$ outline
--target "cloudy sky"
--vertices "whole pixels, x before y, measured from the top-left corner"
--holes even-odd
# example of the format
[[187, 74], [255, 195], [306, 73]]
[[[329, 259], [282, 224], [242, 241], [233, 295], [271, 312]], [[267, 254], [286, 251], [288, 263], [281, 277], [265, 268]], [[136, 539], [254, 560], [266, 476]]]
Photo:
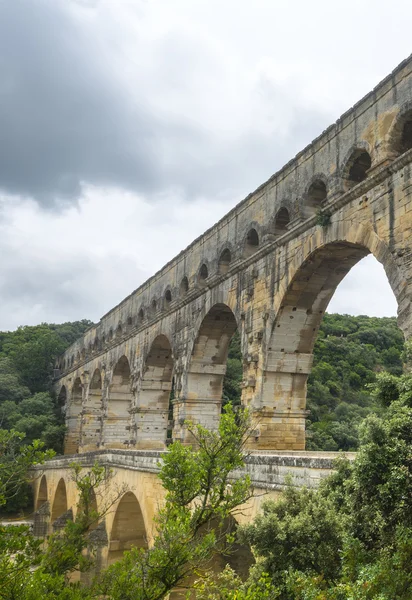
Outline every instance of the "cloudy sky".
[[[410, 53], [411, 0], [334, 0], [283, 0], [0, 0], [0, 329], [13, 329], [20, 325], [88, 318], [95, 321], [280, 167], [371, 88]], [[397, 306], [380, 265], [369, 257], [352, 270], [335, 295], [329, 310], [358, 314], [395, 315]]]

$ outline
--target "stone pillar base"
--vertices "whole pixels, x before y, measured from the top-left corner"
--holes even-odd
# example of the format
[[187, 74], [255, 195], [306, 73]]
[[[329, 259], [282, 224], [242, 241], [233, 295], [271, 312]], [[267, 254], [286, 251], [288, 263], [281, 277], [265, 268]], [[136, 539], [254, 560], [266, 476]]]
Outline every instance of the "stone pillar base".
[[276, 451], [279, 450], [291, 450], [296, 451], [305, 449], [305, 423], [306, 411], [298, 412], [285, 411], [279, 412], [275, 410], [266, 410], [264, 411], [253, 411], [252, 416], [252, 432], [246, 444], [246, 448], [253, 451], [268, 450]]

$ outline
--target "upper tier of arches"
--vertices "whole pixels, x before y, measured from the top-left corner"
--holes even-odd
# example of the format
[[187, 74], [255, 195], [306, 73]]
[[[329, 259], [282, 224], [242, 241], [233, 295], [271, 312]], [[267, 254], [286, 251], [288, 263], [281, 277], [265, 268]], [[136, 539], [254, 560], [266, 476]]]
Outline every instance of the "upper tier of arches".
[[217, 278], [224, 276], [241, 261], [248, 261], [264, 245], [275, 238], [279, 244], [287, 241], [289, 231], [302, 219], [309, 219], [327, 209], [328, 203], [342, 193], [349, 192], [356, 186], [365, 182], [378, 167], [383, 166], [412, 149], [412, 106], [407, 102], [393, 117], [384, 138], [374, 145], [368, 140], [360, 138], [349, 148], [341, 159], [339, 169], [314, 173], [296, 201], [287, 193], [273, 204], [272, 216], [268, 216], [266, 224], [252, 222], [242, 237], [231, 242], [226, 242], [215, 249], [215, 258], [200, 257], [197, 269], [194, 274], [184, 273], [172, 284], [167, 282], [162, 291], [157, 291], [157, 286], [153, 286], [153, 291], [146, 294], [134, 314], [119, 322], [106, 328], [104, 319], [96, 330], [95, 338], [74, 352], [61, 358], [57, 366], [63, 373], [96, 355], [130, 335], [131, 331], [144, 326], [161, 314], [171, 310], [186, 297], [190, 299], [196, 294], [216, 283]]

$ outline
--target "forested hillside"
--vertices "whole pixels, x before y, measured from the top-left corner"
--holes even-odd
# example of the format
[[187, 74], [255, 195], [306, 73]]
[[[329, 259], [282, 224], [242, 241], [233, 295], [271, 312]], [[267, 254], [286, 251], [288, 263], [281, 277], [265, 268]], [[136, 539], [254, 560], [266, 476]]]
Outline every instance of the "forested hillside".
[[[397, 326], [395, 318], [382, 318], [333, 314], [325, 314], [314, 349], [314, 364], [308, 383], [308, 398], [307, 407], [310, 411], [307, 424], [307, 450], [355, 450], [358, 446], [358, 425], [369, 412], [378, 412], [383, 410], [370, 393], [367, 385], [375, 382], [377, 372], [386, 371], [399, 376], [402, 372], [402, 355], [404, 343], [403, 335]], [[237, 334], [231, 342], [224, 388], [224, 400], [240, 404], [242, 368], [239, 337]]]
[[50, 324], [43, 324], [36, 326], [24, 326], [13, 332], [0, 332], [0, 428], [5, 429], [15, 429], [25, 434], [25, 440], [30, 443], [35, 439], [42, 439], [48, 448], [52, 448], [58, 452], [62, 451], [64, 428], [61, 411], [51, 390], [52, 376], [56, 357], [80, 336], [92, 323], [86, 320], [58, 325]]
[[[325, 314], [314, 350], [314, 365], [308, 384], [308, 407], [309, 411], [307, 448], [315, 450], [355, 450], [358, 444], [358, 424], [368, 413], [382, 411], [368, 390], [368, 385], [374, 382], [378, 372], [386, 370], [395, 375], [402, 374], [403, 335], [397, 327], [395, 318], [374, 318], [363, 316], [354, 317], [345, 315]], [[26, 440], [42, 439], [47, 446], [61, 453], [64, 430], [60, 408], [51, 390], [52, 375], [55, 359], [93, 323], [83, 320], [59, 325], [49, 324], [22, 327], [13, 332], [0, 332], [0, 428], [7, 429], [13, 428], [26, 434]], [[242, 365], [239, 335], [235, 335], [231, 343], [224, 386], [224, 403], [239, 404], [241, 395]]]

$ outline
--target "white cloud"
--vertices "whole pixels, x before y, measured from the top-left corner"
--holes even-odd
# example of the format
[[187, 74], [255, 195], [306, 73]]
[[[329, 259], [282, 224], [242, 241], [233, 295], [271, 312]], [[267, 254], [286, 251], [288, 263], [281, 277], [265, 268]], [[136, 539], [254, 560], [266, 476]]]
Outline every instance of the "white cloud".
[[[286, 2], [234, 0], [140, 0], [27, 0], [32, 15], [38, 10], [37, 20], [23, 19], [13, 3], [0, 6], [16, 24], [12, 37], [3, 36], [0, 93], [11, 101], [0, 115], [4, 140], [10, 124], [10, 144], [3, 144], [0, 166], [4, 196], [0, 204], [0, 248], [3, 260], [0, 266], [0, 297], [2, 301], [0, 328], [15, 328], [18, 324], [84, 318], [96, 320], [276, 170], [381, 79], [410, 52], [411, 3], [401, 0], [390, 3], [350, 0], [331, 2], [324, 0]], [[381, 315], [392, 314], [397, 310], [383, 271], [363, 260], [343, 281], [328, 310]], [[54, 27], [34, 28], [44, 13]], [[65, 205], [45, 210], [63, 193]], [[31, 54], [22, 50], [32, 40], [37, 40]], [[15, 129], [24, 113], [28, 128]]]

